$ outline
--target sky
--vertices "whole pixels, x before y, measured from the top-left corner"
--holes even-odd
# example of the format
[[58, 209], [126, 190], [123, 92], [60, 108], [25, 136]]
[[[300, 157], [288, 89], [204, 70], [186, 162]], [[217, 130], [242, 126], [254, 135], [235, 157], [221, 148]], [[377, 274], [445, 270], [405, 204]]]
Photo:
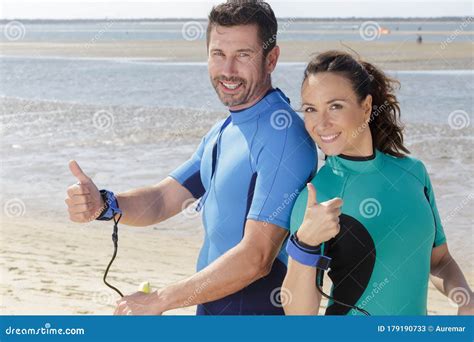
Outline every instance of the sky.
[[[108, 0], [84, 0], [80, 1], [72, 0], [49, 0], [44, 1], [36, 0], [0, 0], [0, 19], [83, 19], [122, 18], [206, 18], [208, 13], [212, 6], [224, 1], [204, 1], [200, 0], [174, 1], [146, 0], [137, 1], [129, 0], [124, 1]], [[334, 0], [330, 1], [308, 0], [291, 1], [275, 0], [268, 0], [274, 10], [277, 17], [367, 17], [375, 18], [380, 17], [430, 17], [453, 16], [474, 16], [473, 1], [453, 0], [438, 1], [420, 0], [405, 1], [379, 0], [364, 1], [354, 0]]]

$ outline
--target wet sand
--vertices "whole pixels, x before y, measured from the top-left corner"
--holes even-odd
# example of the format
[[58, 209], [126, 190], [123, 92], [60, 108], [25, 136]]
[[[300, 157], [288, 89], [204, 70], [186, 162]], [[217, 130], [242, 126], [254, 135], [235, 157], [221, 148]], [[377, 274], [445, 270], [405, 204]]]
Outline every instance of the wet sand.
[[[308, 41], [280, 41], [279, 45], [281, 49], [280, 61], [287, 62], [307, 62], [313, 54], [332, 49], [353, 50], [375, 63], [388, 70], [407, 70], [472, 69], [474, 65], [472, 56], [473, 42], [463, 42], [439, 43], [427, 42], [420, 45], [410, 41], [402, 42], [379, 42], [375, 41], [367, 42]], [[0, 42], [0, 54], [7, 56], [46, 56], [96, 58], [141, 58], [168, 61], [193, 62], [204, 62], [208, 59], [205, 41], [121, 41], [114, 42], [75, 43], [57, 42]]]

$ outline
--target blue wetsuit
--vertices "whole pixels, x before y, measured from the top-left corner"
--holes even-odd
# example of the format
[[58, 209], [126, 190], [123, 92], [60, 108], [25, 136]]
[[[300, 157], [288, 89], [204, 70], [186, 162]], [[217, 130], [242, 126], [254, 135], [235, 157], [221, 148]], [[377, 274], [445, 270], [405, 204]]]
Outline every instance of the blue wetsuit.
[[[286, 96], [278, 89], [272, 89], [257, 103], [251, 107], [240, 111], [231, 112], [228, 118], [219, 122], [205, 135], [196, 151], [190, 159], [169, 175], [175, 179], [192, 193], [195, 198], [201, 198], [202, 218], [205, 230], [204, 241], [197, 264], [197, 271], [201, 270], [235, 246], [242, 240], [247, 219], [271, 223], [286, 229], [290, 228], [291, 210], [299, 192], [316, 171], [317, 157], [314, 143], [307, 133], [302, 120], [292, 109]], [[274, 303], [286, 273], [287, 256], [283, 247], [272, 267], [270, 274], [234, 294], [215, 301], [198, 306], [197, 314], [233, 314], [284, 314], [280, 305]]]

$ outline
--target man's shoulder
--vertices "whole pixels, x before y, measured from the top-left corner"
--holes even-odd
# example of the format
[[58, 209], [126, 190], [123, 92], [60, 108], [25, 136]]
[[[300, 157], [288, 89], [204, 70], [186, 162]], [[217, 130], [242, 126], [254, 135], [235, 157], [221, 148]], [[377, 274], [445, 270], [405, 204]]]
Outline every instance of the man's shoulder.
[[211, 138], [219, 133], [219, 131], [227, 119], [228, 118], [225, 118], [218, 120], [208, 131], [205, 135], [204, 138], [206, 141], [207, 142]]
[[281, 101], [272, 103], [260, 116], [259, 121], [259, 126], [263, 128], [262, 132], [280, 135], [285, 134], [306, 134], [306, 131], [304, 127], [304, 123], [302, 119], [288, 103]]
[[290, 146], [299, 146], [303, 144], [308, 148], [315, 151], [315, 145], [305, 128], [303, 119], [301, 118], [289, 104], [280, 102], [269, 107], [268, 109], [259, 119], [258, 137], [260, 141], [265, 144], [275, 144], [279, 146], [285, 145]]

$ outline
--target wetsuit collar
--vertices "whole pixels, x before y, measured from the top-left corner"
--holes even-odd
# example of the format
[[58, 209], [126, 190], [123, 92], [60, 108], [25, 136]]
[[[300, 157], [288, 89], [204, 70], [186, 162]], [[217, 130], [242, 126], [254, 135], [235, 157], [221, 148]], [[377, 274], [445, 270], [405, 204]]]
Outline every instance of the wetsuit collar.
[[280, 89], [276, 88], [277, 89], [271, 88], [267, 92], [264, 97], [251, 107], [236, 111], [230, 111], [230, 116], [231, 114], [233, 124], [240, 124], [249, 121], [257, 119], [259, 115], [264, 112], [274, 103], [281, 101], [285, 101], [290, 104], [289, 100]]
[[380, 151], [374, 148], [374, 152], [372, 156], [364, 157], [355, 157], [343, 155], [331, 156], [327, 158], [327, 163], [334, 169], [343, 170], [348, 171], [354, 173], [369, 173], [376, 172], [382, 169], [383, 165], [383, 159], [384, 154]]

